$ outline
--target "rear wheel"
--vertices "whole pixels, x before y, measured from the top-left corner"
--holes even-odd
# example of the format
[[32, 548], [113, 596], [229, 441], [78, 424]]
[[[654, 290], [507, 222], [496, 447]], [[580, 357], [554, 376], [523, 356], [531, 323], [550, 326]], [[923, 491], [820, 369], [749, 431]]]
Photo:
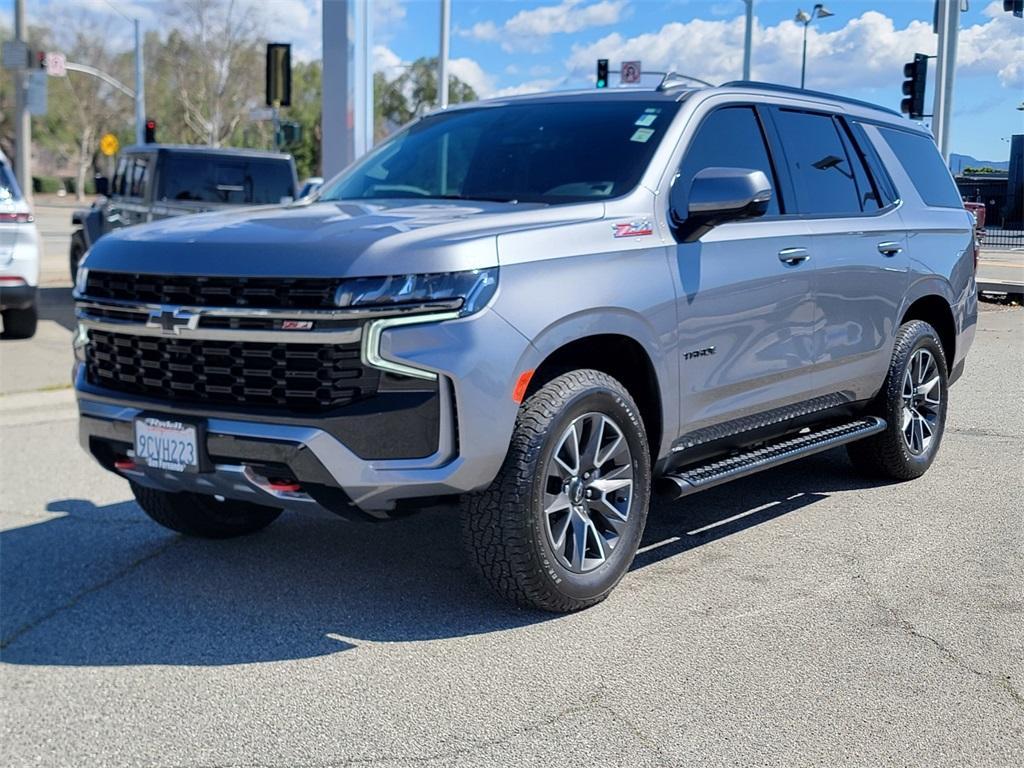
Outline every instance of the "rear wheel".
[[948, 391], [947, 364], [939, 337], [932, 326], [916, 319], [905, 324], [898, 331], [889, 373], [876, 401], [875, 412], [887, 421], [887, 429], [869, 438], [847, 445], [848, 455], [855, 466], [870, 475], [898, 480], [908, 480], [921, 476], [930, 466], [938, 451], [944, 431]]
[[639, 545], [647, 515], [651, 483], [649, 450], [638, 408], [624, 387], [606, 374], [592, 370], [578, 370], [562, 375], [542, 387], [522, 405], [505, 463], [489, 489], [464, 500], [463, 517], [465, 538], [471, 560], [482, 577], [497, 593], [520, 605], [561, 612], [580, 610], [603, 600], [626, 573]]
[[156, 490], [132, 483], [132, 491], [139, 505], [148, 516], [160, 525], [188, 536], [204, 538], [228, 538], [253, 533], [266, 527], [280, 515], [282, 510], [234, 500], [219, 501], [212, 497], [188, 492], [174, 493]]
[[9, 309], [2, 312], [3, 323], [3, 331], [1, 337], [5, 339], [27, 339], [33, 337], [37, 331], [38, 316], [37, 309], [35, 305], [20, 309]]

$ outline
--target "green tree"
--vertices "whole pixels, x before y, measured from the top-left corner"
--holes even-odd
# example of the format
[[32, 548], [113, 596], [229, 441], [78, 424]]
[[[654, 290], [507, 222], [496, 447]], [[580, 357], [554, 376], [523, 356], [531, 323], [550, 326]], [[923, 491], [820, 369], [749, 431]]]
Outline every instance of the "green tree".
[[[437, 76], [438, 62], [436, 57], [423, 57], [409, 64], [402, 74], [389, 82], [381, 72], [374, 75], [375, 139], [379, 140], [436, 105], [438, 99], [437, 86]], [[477, 100], [478, 96], [472, 87], [455, 76], [449, 75], [449, 102], [453, 104]]]

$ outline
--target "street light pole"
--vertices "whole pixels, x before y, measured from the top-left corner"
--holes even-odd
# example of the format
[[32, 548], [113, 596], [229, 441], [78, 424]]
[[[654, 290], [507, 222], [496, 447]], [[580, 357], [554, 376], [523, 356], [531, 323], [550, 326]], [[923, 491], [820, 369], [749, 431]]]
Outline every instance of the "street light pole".
[[744, 44], [743, 73], [743, 80], [748, 82], [751, 78], [752, 37], [753, 15], [753, 0], [744, 0], [746, 6], [745, 21]]
[[803, 34], [802, 57], [800, 89], [805, 88], [806, 68], [808, 28], [815, 18], [825, 18], [835, 15], [823, 6], [823, 4], [818, 3], [813, 6], [812, 11], [808, 13], [799, 8], [794, 20], [803, 24]]
[[451, 0], [441, 0], [441, 16], [440, 45], [438, 71], [438, 107], [445, 110], [449, 104], [449, 81], [448, 70], [451, 4]]
[[[24, 68], [13, 71], [15, 91], [15, 168], [17, 181], [27, 202], [31, 205], [32, 199], [31, 150], [31, 121], [27, 101], [27, 91], [28, 73]], [[26, 43], [27, 31], [24, 0], [15, 0], [15, 39]]]
[[146, 117], [144, 83], [143, 45], [141, 36], [139, 19], [133, 19], [135, 42], [135, 100], [136, 144], [141, 145], [145, 143], [145, 127]]

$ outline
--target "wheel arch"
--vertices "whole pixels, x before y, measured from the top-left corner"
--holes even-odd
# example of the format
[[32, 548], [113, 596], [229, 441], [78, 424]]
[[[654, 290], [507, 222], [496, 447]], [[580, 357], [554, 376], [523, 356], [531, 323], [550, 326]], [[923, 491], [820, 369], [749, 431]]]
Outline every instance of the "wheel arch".
[[957, 339], [957, 326], [950, 303], [944, 296], [932, 293], [918, 297], [906, 308], [901, 320], [900, 325], [913, 320], [920, 320], [927, 323], [933, 327], [939, 336], [946, 359], [947, 368], [951, 371], [955, 363], [955, 359]]
[[569, 340], [550, 350], [536, 368], [526, 394], [528, 396], [560, 374], [576, 369], [592, 369], [601, 371], [616, 379], [627, 389], [639, 408], [652, 455], [652, 463], [658, 460], [661, 450], [661, 443], [665, 435], [665, 407], [657, 369], [647, 349], [633, 337], [624, 333], [609, 332], [582, 336]]

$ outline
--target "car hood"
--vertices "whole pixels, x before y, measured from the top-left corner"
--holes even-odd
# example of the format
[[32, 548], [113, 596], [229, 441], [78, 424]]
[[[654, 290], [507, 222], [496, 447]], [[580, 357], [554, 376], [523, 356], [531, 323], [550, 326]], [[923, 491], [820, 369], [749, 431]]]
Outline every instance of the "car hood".
[[498, 266], [496, 239], [502, 233], [558, 226], [602, 217], [605, 205], [596, 203], [551, 207], [524, 204], [435, 201], [332, 201], [248, 209], [177, 217], [125, 229], [101, 238], [92, 248], [84, 265], [92, 269], [158, 274], [274, 276], [286, 277], [363, 276], [441, 272]]

